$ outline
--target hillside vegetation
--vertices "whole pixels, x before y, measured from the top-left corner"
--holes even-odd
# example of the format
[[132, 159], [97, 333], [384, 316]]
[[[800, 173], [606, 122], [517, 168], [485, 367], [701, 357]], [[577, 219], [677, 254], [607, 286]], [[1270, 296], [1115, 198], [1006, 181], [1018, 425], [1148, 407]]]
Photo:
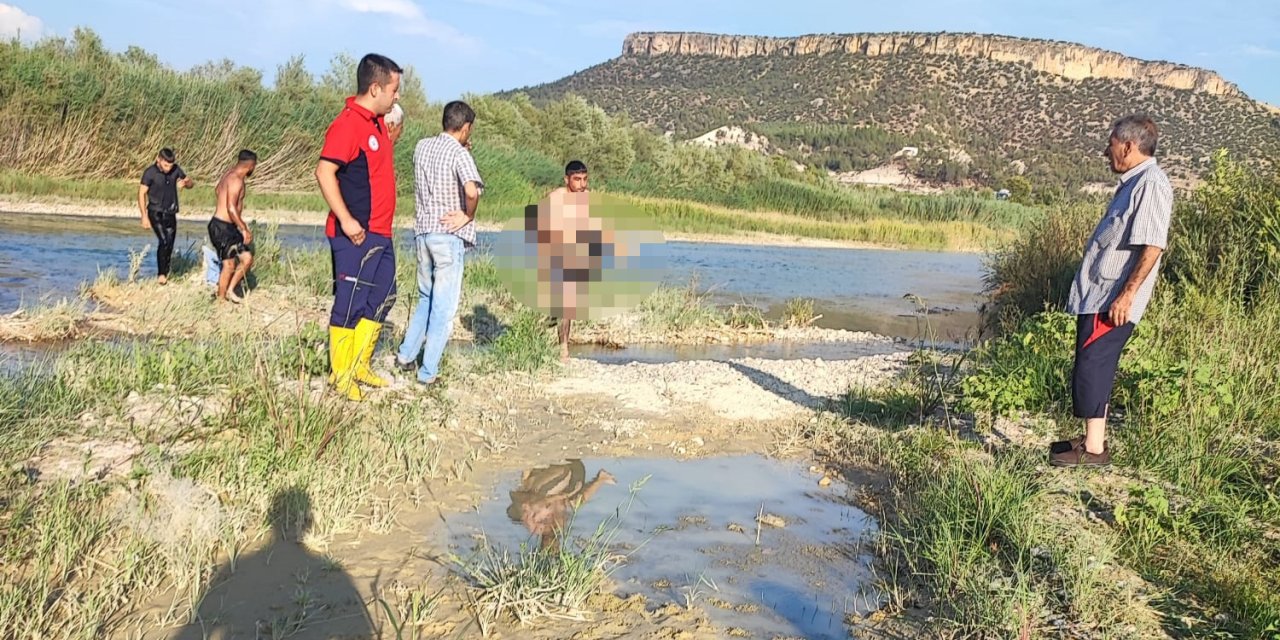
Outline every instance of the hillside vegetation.
[[1280, 150], [1280, 116], [1242, 95], [1217, 95], [1142, 81], [1092, 78], [1077, 80], [1034, 70], [1026, 64], [908, 50], [876, 57], [846, 53], [730, 57], [679, 54], [622, 56], [552, 83], [521, 89], [538, 104], [574, 93], [614, 114], [623, 113], [658, 130], [686, 139], [732, 123], [766, 135], [778, 152], [810, 166], [837, 171], [857, 171], [885, 164], [902, 146], [919, 146], [921, 155], [908, 161], [908, 169], [926, 180], [1001, 186], [1023, 170], [1037, 190], [1073, 190], [1088, 183], [1114, 180], [1099, 156], [1111, 121], [1136, 110], [1151, 113], [1163, 130], [1161, 156], [1175, 179], [1196, 180], [1208, 168], [1213, 151], [1223, 147], [1257, 167], [1269, 167]]
[[[271, 90], [264, 87], [261, 72], [226, 61], [208, 63], [187, 71], [174, 70], [138, 46], [121, 53], [108, 52], [95, 32], [81, 29], [71, 39], [51, 38], [29, 46], [14, 42], [0, 43], [0, 163], [10, 175], [0, 185], [41, 185], [41, 191], [86, 191], [65, 184], [92, 180], [129, 185], [162, 147], [174, 147], [182, 167], [206, 185], [226, 167], [239, 148], [252, 148], [262, 158], [251, 187], [258, 192], [315, 192], [312, 173], [325, 129], [354, 87], [355, 58], [344, 55], [333, 59], [330, 71], [315, 79], [298, 56], [278, 67]], [[755, 231], [858, 239], [869, 236], [870, 224], [887, 219], [910, 226], [950, 222], [1008, 231], [1039, 214], [1036, 210], [975, 195], [930, 198], [845, 189], [812, 172], [797, 171], [791, 162], [739, 149], [708, 149], [674, 143], [573, 96], [536, 106], [524, 97], [468, 96], [478, 115], [474, 152], [487, 187], [481, 218], [510, 217], [560, 183], [564, 161], [579, 157], [591, 167], [593, 188], [650, 198], [685, 200], [679, 207], [649, 205], [659, 224], [676, 221], [671, 211], [679, 211], [682, 231], [734, 232], [745, 229], [719, 208], [789, 215], [782, 222], [742, 218]], [[438, 133], [441, 105], [428, 101], [419, 77], [409, 68], [401, 94], [407, 118], [404, 140], [396, 149], [400, 192], [412, 193], [412, 141]], [[956, 247], [913, 231], [887, 243], [939, 248]], [[114, 197], [130, 197], [123, 186], [102, 190]], [[401, 215], [413, 206], [411, 198], [402, 198]]]

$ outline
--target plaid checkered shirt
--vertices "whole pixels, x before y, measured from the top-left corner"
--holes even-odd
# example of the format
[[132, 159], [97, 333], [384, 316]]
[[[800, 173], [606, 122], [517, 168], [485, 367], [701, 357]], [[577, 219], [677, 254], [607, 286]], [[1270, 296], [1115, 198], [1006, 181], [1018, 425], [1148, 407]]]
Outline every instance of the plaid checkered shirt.
[[[449, 134], [443, 132], [437, 136], [420, 140], [416, 146], [413, 159], [415, 183], [415, 234], [451, 233], [442, 221], [443, 216], [451, 211], [466, 211], [466, 200], [464, 187], [467, 182], [475, 182], [481, 194], [484, 187], [471, 153]], [[474, 248], [476, 239], [475, 224], [473, 220], [454, 234], [463, 239], [465, 246]]]
[[[1122, 291], [1138, 261], [1144, 245], [1166, 248], [1172, 213], [1174, 196], [1170, 180], [1155, 159], [1151, 158], [1124, 173], [1111, 202], [1088, 242], [1081, 265], [1070, 290], [1067, 311], [1074, 315], [1104, 313]], [[1136, 325], [1141, 319], [1153, 295], [1161, 260], [1159, 258], [1135, 293], [1129, 313], [1131, 321]]]

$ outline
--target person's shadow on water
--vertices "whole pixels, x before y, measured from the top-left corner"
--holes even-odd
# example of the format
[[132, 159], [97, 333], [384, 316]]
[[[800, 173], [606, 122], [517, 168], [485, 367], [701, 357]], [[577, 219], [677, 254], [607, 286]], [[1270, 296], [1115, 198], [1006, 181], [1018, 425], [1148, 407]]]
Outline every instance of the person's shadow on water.
[[220, 640], [286, 637], [295, 638], [373, 638], [376, 634], [362, 598], [350, 577], [333, 563], [309, 551], [299, 543], [310, 527], [312, 515], [309, 494], [303, 489], [292, 488], [281, 491], [274, 497], [268, 517], [273, 532], [270, 541], [255, 552], [236, 559], [234, 569], [226, 565], [217, 572], [199, 606], [194, 619], [171, 636], [171, 640]]

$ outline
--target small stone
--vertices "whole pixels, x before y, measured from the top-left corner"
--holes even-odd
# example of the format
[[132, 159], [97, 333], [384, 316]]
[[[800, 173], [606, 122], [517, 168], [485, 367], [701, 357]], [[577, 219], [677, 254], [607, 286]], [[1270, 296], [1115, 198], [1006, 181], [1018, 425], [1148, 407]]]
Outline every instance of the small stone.
[[703, 438], [699, 436], [695, 436], [691, 439], [691, 443], [695, 446], [701, 447], [704, 446], [705, 442]]
[[784, 528], [786, 525], [786, 521], [782, 518], [773, 514], [764, 514], [757, 518], [758, 522], [765, 525], [777, 528]]
[[832, 484], [832, 481], [830, 477], [824, 475], [818, 482], [819, 486], [826, 487]]

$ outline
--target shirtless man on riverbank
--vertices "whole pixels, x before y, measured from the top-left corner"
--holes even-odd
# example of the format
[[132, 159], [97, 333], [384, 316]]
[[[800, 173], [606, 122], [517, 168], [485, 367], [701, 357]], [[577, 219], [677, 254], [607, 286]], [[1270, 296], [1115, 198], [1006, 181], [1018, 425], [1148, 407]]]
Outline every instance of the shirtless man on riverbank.
[[251, 176], [256, 166], [258, 156], [250, 150], [241, 150], [238, 155], [236, 164], [223, 174], [216, 186], [216, 211], [208, 226], [210, 239], [222, 264], [216, 296], [218, 300], [240, 303], [242, 299], [235, 293], [235, 289], [249, 271], [253, 257], [248, 248], [253, 236], [242, 218], [246, 179]]
[[[568, 310], [575, 308], [578, 289], [578, 283], [589, 277], [590, 267], [593, 262], [588, 255], [586, 260], [574, 260], [570, 257], [568, 262], [575, 262], [574, 266], [561, 263], [562, 268], [557, 271], [564, 301], [565, 315], [559, 319], [557, 334], [561, 361], [567, 363], [569, 338], [573, 316]], [[565, 166], [564, 185], [554, 190], [551, 195], [552, 201], [557, 204], [564, 204], [564, 194], [570, 193], [575, 194], [588, 192], [588, 170], [584, 163], [574, 159]], [[565, 221], [557, 216], [553, 216], [558, 239], [563, 239], [567, 229], [562, 229]], [[585, 204], [585, 198], [573, 198], [575, 204]], [[576, 236], [569, 232], [568, 236], [576, 240]], [[573, 269], [572, 266], [587, 267], [582, 269]], [[553, 210], [564, 210], [556, 206]], [[599, 256], [597, 252], [591, 256]], [[576, 263], [587, 262], [582, 265]]]

